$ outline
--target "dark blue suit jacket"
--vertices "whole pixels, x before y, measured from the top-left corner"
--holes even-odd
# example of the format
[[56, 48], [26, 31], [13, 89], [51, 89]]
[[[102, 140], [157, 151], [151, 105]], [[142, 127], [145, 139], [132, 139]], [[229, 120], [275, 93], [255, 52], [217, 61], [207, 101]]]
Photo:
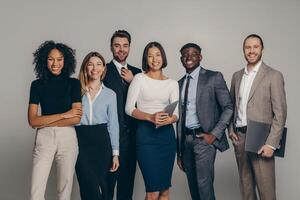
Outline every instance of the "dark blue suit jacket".
[[[119, 122], [120, 130], [120, 148], [127, 145], [131, 136], [129, 134], [136, 130], [135, 129], [136, 124], [134, 119], [126, 114], [125, 111], [125, 107], [128, 89], [129, 85], [124, 82], [121, 77], [114, 63], [111, 60], [111, 62], [107, 64], [107, 70], [106, 75], [103, 81], [104, 85], [111, 89], [116, 93], [117, 99], [118, 118]], [[128, 64], [127, 65], [128, 68], [133, 74], [134, 75], [141, 72], [141, 70]]]

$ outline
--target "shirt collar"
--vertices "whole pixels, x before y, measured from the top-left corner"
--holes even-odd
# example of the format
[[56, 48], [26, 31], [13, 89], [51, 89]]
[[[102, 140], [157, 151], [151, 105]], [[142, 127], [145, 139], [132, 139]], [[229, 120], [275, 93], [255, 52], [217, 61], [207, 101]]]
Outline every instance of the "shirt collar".
[[201, 68], [200, 64], [193, 72], [189, 74], [190, 73], [186, 73], [186, 77], [190, 75], [192, 79], [196, 79], [199, 74]]
[[[252, 71], [252, 72], [256, 72], [254, 73], [258, 72], [259, 69], [262, 63], [262, 60], [260, 60], [254, 67]], [[248, 75], [249, 74], [247, 66], [244, 68], [244, 73]]]
[[113, 58], [113, 62], [118, 69], [120, 71], [122, 67], [125, 67], [127, 70], [127, 63], [124, 64], [126, 65], [123, 65], [114, 59]]
[[[102, 90], [106, 88], [106, 87], [102, 81], [100, 88], [100, 90]], [[86, 86], [86, 91], [89, 92], [89, 88], [87, 87]]]

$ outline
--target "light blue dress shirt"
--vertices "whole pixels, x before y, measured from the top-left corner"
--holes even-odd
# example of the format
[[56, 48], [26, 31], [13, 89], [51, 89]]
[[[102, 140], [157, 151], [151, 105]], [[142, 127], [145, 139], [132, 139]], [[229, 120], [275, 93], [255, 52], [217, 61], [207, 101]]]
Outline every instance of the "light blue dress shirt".
[[116, 95], [114, 91], [106, 87], [102, 84], [101, 88], [95, 96], [92, 101], [90, 97], [88, 93], [87, 93], [82, 97], [82, 101], [83, 113], [80, 123], [80, 125], [95, 125], [100, 124], [107, 123], [107, 126], [110, 137], [112, 147], [113, 151], [113, 155], [119, 155], [119, 126], [117, 112], [117, 102]]
[[188, 128], [192, 129], [197, 128], [201, 126], [198, 119], [197, 115], [196, 106], [196, 96], [199, 73], [201, 68], [201, 66], [198, 66], [193, 72], [189, 74], [187, 72], [182, 88], [181, 95], [182, 105], [184, 101], [184, 96], [187, 79], [187, 76], [191, 76], [188, 92], [187, 108], [186, 113], [186, 121], [185, 126]]

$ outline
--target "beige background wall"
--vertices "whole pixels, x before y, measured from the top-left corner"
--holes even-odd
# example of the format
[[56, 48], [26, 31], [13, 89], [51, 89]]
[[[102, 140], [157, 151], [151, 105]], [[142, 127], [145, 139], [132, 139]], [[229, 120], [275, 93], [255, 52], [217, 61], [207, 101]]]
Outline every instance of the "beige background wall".
[[[0, 200], [7, 200], [28, 199], [31, 169], [31, 155], [34, 138], [34, 130], [28, 126], [26, 117], [30, 82], [34, 79], [32, 60], [32, 52], [44, 41], [50, 39], [66, 43], [77, 50], [78, 64], [81, 64], [83, 58], [90, 50], [96, 50], [103, 54], [108, 62], [111, 58], [111, 54], [109, 50], [109, 41], [113, 32], [118, 29], [127, 29], [132, 35], [131, 53], [128, 60], [131, 64], [141, 66], [143, 48], [148, 42], [155, 40], [161, 42], [165, 48], [169, 63], [165, 71], [168, 76], [178, 80], [183, 75], [184, 71], [179, 59], [179, 48], [187, 42], [194, 42], [200, 44], [203, 49], [203, 65], [207, 68], [222, 71], [229, 86], [232, 73], [245, 65], [242, 50], [242, 41], [247, 34], [258, 33], [263, 37], [265, 44], [264, 59], [266, 63], [283, 72], [285, 78], [288, 107], [288, 116], [287, 125], [289, 129], [287, 143], [287, 154], [285, 159], [277, 159], [276, 166], [278, 199], [296, 200], [300, 199], [299, 153], [300, 135], [297, 128], [299, 123], [299, 63], [300, 30], [299, 26], [300, 12], [300, 1], [260, 0], [247, 1], [233, 0], [224, 1], [220, 0], [159, 0], [145, 1], [141, 0], [121, 1], [114, 0], [74, 1], [69, 0], [57, 1], [41, 1], [29, 0], [25, 1], [7, 0], [0, 0], [0, 62], [1, 70], [0, 87], [1, 95], [0, 112]], [[237, 170], [232, 147], [230, 150], [217, 156], [215, 187], [218, 200], [239, 200], [238, 179]], [[176, 166], [174, 170], [173, 185], [171, 192], [171, 200], [181, 200], [190, 199], [185, 176]], [[134, 195], [137, 200], [143, 199], [144, 189], [142, 177], [138, 171], [136, 179], [136, 185]], [[55, 177], [51, 176], [48, 187], [47, 194], [48, 199], [55, 199]], [[79, 199], [77, 182], [74, 187], [73, 200]]]

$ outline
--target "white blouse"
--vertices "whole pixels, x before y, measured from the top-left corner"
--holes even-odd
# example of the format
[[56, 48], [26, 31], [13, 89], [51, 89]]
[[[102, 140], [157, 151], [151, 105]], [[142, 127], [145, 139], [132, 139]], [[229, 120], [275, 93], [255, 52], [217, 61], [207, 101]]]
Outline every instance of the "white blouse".
[[[125, 108], [126, 113], [131, 116], [133, 111], [137, 108], [141, 111], [146, 113], [153, 114], [157, 112], [162, 111], [168, 105], [173, 102], [178, 101], [179, 97], [179, 87], [177, 81], [173, 80], [169, 78], [165, 80], [159, 80], [153, 79], [149, 77], [144, 73], [140, 73], [135, 76], [130, 85], [128, 91], [127, 100]], [[173, 113], [178, 117], [178, 105]]]

